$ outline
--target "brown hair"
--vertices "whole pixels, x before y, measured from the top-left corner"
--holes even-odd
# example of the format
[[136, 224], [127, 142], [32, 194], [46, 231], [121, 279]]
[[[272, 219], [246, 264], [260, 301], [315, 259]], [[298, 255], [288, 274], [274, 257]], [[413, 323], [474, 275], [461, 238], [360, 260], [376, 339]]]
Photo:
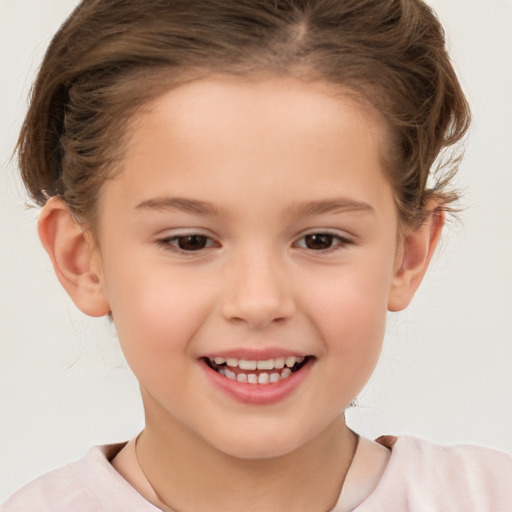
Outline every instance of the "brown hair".
[[433, 11], [420, 0], [83, 0], [54, 37], [47, 51], [34, 86], [30, 106], [18, 140], [18, 156], [23, 179], [33, 199], [42, 206], [49, 196], [62, 196], [74, 214], [86, 224], [93, 225], [96, 213], [95, 206], [101, 185], [121, 158], [130, 119], [140, 107], [172, 87], [193, 79], [215, 73], [248, 74], [265, 72], [297, 75], [302, 78], [328, 82], [355, 93], [382, 114], [389, 125], [392, 143], [385, 150], [388, 170], [402, 220], [410, 225], [423, 221], [426, 200], [434, 195], [448, 208], [457, 195], [445, 189], [457, 167], [458, 158], [451, 158], [432, 186], [426, 182], [440, 153], [460, 140], [467, 130], [470, 119], [469, 108], [446, 51], [443, 30]]

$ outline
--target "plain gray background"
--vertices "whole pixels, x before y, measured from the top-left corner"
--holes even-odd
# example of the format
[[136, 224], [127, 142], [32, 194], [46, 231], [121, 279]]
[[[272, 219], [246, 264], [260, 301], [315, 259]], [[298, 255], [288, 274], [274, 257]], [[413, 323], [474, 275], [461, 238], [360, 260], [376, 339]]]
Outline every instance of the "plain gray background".
[[[512, 452], [512, 173], [512, 0], [437, 0], [432, 2], [446, 28], [451, 52], [475, 115], [459, 185], [464, 191], [462, 223], [448, 226], [441, 248], [413, 304], [406, 312], [390, 315], [384, 351], [376, 373], [360, 397], [358, 407], [348, 412], [350, 426], [369, 438], [382, 434], [411, 434], [442, 443], [475, 443]], [[16, 165], [9, 160], [25, 110], [29, 87], [48, 41], [77, 2], [69, 0], [0, 0], [0, 229], [1, 451], [0, 502], [23, 483], [42, 473], [81, 456], [91, 444], [127, 440], [143, 427], [142, 411], [136, 383], [119, 352], [113, 327], [104, 319], [89, 319], [78, 312], [60, 287], [36, 235], [37, 209], [26, 208], [26, 197], [16, 175]]]

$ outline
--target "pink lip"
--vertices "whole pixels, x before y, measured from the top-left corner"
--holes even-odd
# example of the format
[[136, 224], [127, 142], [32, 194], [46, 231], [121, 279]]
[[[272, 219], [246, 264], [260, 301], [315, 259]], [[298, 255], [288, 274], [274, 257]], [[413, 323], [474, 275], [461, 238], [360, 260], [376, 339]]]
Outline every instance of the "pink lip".
[[[303, 367], [286, 378], [275, 383], [261, 384], [252, 384], [240, 382], [228, 378], [220, 374], [208, 366], [203, 358], [199, 360], [201, 367], [208, 379], [220, 390], [241, 403], [256, 405], [268, 405], [276, 403], [283, 400], [297, 389], [309, 373], [313, 364], [313, 357]], [[237, 356], [241, 358], [246, 357], [251, 360], [261, 358], [254, 358], [252, 354], [250, 357], [246, 356]], [[287, 355], [291, 355], [289, 351]], [[227, 357], [223, 355], [219, 357]]]
[[274, 359], [280, 357], [294, 356], [297, 357], [304, 357], [309, 354], [281, 348], [273, 348], [269, 347], [269, 348], [254, 349], [244, 348], [235, 349], [217, 352], [209, 354], [205, 354], [201, 357], [206, 357], [212, 359], [215, 357], [233, 358], [249, 360], [265, 360]]

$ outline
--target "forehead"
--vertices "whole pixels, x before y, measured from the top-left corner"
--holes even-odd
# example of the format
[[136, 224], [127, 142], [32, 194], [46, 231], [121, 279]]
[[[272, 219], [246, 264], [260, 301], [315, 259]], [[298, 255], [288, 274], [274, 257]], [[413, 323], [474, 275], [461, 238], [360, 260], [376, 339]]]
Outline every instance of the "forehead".
[[[323, 200], [330, 197], [351, 194], [354, 201], [369, 201], [359, 197], [369, 182], [378, 182], [374, 192], [386, 182], [380, 156], [386, 135], [385, 125], [378, 114], [346, 94], [323, 83], [306, 82], [290, 77], [278, 77], [256, 80], [216, 77], [196, 81], [166, 92], [144, 108], [131, 124], [121, 175], [126, 185], [137, 182], [137, 186], [125, 187], [124, 194], [135, 195], [132, 201], [149, 200], [168, 194], [183, 196], [191, 195], [197, 200], [208, 200], [221, 190], [234, 197], [246, 187], [268, 199], [274, 193], [279, 194], [283, 203], [292, 196], [297, 200]], [[331, 190], [335, 182], [340, 190]]]
[[318, 128], [341, 126], [348, 122], [366, 130], [366, 135], [373, 137], [385, 137], [386, 123], [376, 110], [354, 91], [320, 81], [308, 81], [290, 76], [278, 76], [245, 78], [225, 75], [199, 79], [173, 89], [159, 96], [142, 109], [143, 116], [138, 116], [138, 121], [150, 123], [156, 128], [173, 123], [177, 132], [184, 134], [194, 134], [196, 138], [203, 137], [213, 128], [209, 133], [214, 137], [219, 128], [239, 127], [243, 122], [243, 130], [236, 130], [239, 135], [246, 138], [253, 135], [258, 143], [263, 144], [279, 135], [279, 130], [284, 133], [314, 140], [325, 136], [324, 130]]

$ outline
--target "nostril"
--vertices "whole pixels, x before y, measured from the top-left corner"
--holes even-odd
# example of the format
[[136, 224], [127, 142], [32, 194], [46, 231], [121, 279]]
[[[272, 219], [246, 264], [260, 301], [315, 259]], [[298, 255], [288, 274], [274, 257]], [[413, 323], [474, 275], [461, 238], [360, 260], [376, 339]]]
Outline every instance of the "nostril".
[[244, 322], [253, 328], [263, 328], [272, 323], [282, 323], [296, 312], [295, 304], [289, 284], [290, 280], [284, 279], [283, 272], [279, 273], [276, 266], [271, 262], [268, 257], [259, 259], [253, 253], [243, 268], [238, 272], [234, 268], [231, 281], [227, 283], [226, 294], [222, 303], [222, 314], [227, 320], [238, 323]]
[[282, 324], [288, 320], [295, 312], [295, 307], [292, 305], [287, 305], [283, 302], [276, 304], [256, 304], [246, 303], [242, 304], [238, 303], [226, 304], [223, 308], [223, 316], [229, 321], [233, 323], [244, 323], [252, 328], [257, 329], [265, 328], [272, 324]]

